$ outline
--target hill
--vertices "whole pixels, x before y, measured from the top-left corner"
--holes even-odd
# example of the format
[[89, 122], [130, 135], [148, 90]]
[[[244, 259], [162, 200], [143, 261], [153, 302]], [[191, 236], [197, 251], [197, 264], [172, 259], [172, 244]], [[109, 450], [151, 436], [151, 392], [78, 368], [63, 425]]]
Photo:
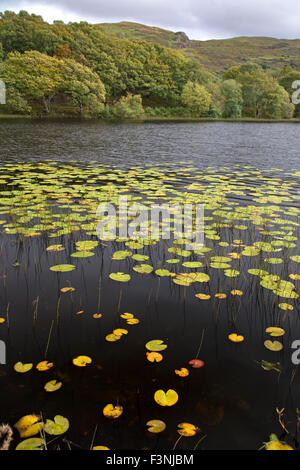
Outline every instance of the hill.
[[18, 14], [7, 11], [0, 14], [0, 78], [6, 86], [6, 102], [2, 111], [14, 114], [30, 114], [37, 116], [59, 114], [86, 116], [107, 119], [132, 119], [146, 115], [152, 117], [190, 117], [223, 118], [288, 119], [299, 115], [300, 109], [291, 104], [291, 94], [294, 90], [294, 82], [300, 80], [300, 71], [295, 70], [299, 65], [299, 40], [287, 41], [269, 38], [237, 38], [220, 41], [191, 41], [184, 32], [174, 32], [128, 22], [113, 24], [66, 23], [57, 20], [52, 24], [45, 22], [42, 17], [21, 10]]
[[184, 32], [174, 32], [133, 22], [120, 22], [118, 23], [104, 23], [96, 25], [99, 29], [107, 34], [122, 38], [126, 38], [132, 40], [142, 40], [178, 50], [187, 58], [197, 60], [208, 69], [215, 72], [219, 72], [235, 65], [239, 65], [250, 61], [259, 64], [265, 69], [275, 70], [288, 65], [300, 70], [300, 39], [292, 40], [267, 37], [238, 37], [230, 39], [201, 41], [199, 40], [190, 40]]

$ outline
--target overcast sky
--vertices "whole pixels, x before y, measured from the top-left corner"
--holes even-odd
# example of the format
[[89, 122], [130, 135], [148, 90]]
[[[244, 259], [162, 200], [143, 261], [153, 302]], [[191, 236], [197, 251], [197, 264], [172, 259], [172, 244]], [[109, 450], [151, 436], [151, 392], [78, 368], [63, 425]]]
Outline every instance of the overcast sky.
[[184, 31], [193, 39], [218, 39], [244, 35], [253, 36], [269, 36], [281, 38], [300, 38], [300, 0], [294, 0], [19, 0], [0, 0], [0, 11], [12, 10], [17, 12], [21, 9], [41, 15], [47, 21], [58, 19], [68, 22], [84, 20], [94, 23], [101, 22], [134, 21], [177, 31]]

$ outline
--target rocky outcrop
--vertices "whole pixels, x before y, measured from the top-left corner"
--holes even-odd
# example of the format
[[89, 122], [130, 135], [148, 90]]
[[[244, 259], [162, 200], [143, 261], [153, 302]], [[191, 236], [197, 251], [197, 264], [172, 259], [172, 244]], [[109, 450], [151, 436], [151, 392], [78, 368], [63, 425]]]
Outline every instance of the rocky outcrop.
[[190, 47], [190, 41], [188, 37], [185, 32], [180, 32], [182, 31], [174, 33], [175, 35], [175, 43], [177, 43], [177, 47], [180, 48], [186, 48]]

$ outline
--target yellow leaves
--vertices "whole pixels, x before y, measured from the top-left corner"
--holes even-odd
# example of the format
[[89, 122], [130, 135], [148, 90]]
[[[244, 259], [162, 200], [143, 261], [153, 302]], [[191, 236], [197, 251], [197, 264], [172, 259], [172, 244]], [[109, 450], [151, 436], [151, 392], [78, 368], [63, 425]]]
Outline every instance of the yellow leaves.
[[65, 287], [60, 289], [62, 293], [73, 292], [75, 291], [75, 288], [71, 287]]
[[178, 395], [176, 391], [169, 389], [166, 393], [162, 390], [155, 391], [154, 398], [155, 402], [161, 406], [172, 406], [177, 403], [178, 399]]
[[109, 334], [105, 337], [106, 341], [111, 342], [115, 342], [121, 339], [121, 336], [113, 334]]
[[48, 252], [50, 252], [55, 251], [53, 252], [63, 251], [65, 249], [62, 244], [58, 244], [56, 245], [52, 245], [47, 247], [46, 250]]
[[136, 318], [131, 318], [133, 319], [128, 319], [127, 322], [127, 324], [132, 325], [140, 323], [138, 322], [140, 321]]
[[105, 339], [109, 342], [115, 342], [119, 340], [120, 340], [123, 335], [127, 335], [128, 334], [128, 330], [120, 328], [113, 330], [113, 332], [112, 334], [108, 334]]
[[80, 367], [84, 367], [92, 362], [92, 360], [89, 356], [81, 355], [76, 357], [75, 357], [72, 361], [74, 365]]
[[179, 369], [175, 369], [175, 374], [181, 377], [187, 377], [189, 374], [189, 370], [186, 368], [183, 368]]
[[279, 351], [283, 349], [283, 345], [279, 341], [275, 341], [267, 340], [264, 343], [265, 347], [270, 350], [273, 351]]
[[102, 318], [103, 315], [100, 313], [95, 313], [97, 314], [93, 314], [93, 318], [95, 319], [99, 319]]
[[21, 362], [17, 362], [14, 366], [14, 370], [19, 373], [25, 373], [31, 370], [33, 366], [33, 364], [31, 363], [24, 364]]
[[228, 256], [232, 258], [233, 259], [238, 259], [242, 256], [241, 255], [240, 253], [232, 252], [227, 254], [229, 255]]
[[293, 306], [287, 303], [281, 303], [277, 306], [281, 309], [285, 311], [289, 310], [293, 310], [294, 308]]
[[132, 313], [124, 313], [120, 315], [120, 317], [126, 320], [127, 324], [131, 325], [138, 324], [139, 322], [139, 320], [137, 318], [136, 319]]
[[38, 415], [33, 414], [31, 415], [27, 415], [19, 419], [17, 423], [14, 426], [18, 431], [21, 438], [25, 438], [33, 436], [39, 433], [43, 427], [43, 423], [41, 421], [41, 417]]
[[195, 294], [195, 297], [199, 298], [201, 300], [207, 300], [211, 298], [211, 296], [203, 293], [197, 293], [199, 294]]
[[134, 315], [131, 313], [124, 313], [120, 315], [120, 317], [127, 320], [127, 319], [131, 319], [134, 318]]
[[264, 331], [274, 337], [278, 337], [283, 335], [285, 334], [285, 330], [279, 327], [269, 327]]
[[178, 428], [177, 432], [182, 436], [187, 437], [191, 437], [193, 436], [200, 431], [200, 429], [194, 425], [190, 423], [183, 422], [183, 423], [178, 424]]
[[225, 299], [227, 296], [227, 294], [223, 293], [217, 293], [216, 292], [215, 297], [221, 299]]
[[277, 434], [271, 434], [270, 437], [270, 441], [265, 443], [264, 442], [264, 446], [265, 450], [294, 450], [293, 448], [284, 442], [280, 441], [276, 435]]
[[147, 352], [146, 354], [148, 361], [152, 362], [161, 362], [163, 358], [162, 354], [161, 354], [157, 352]]
[[50, 381], [45, 384], [44, 389], [47, 392], [54, 392], [58, 390], [62, 387], [62, 382], [57, 382], [55, 379]]
[[156, 434], [161, 432], [165, 430], [166, 429], [166, 425], [163, 421], [159, 420], [149, 420], [146, 424], [148, 427], [148, 431]]
[[289, 451], [294, 450], [292, 447], [285, 443], [279, 442], [271, 442], [271, 443], [266, 445], [265, 449], [268, 450], [276, 451], [289, 450]]
[[290, 274], [289, 277], [294, 280], [300, 280], [300, 274]]
[[122, 415], [123, 411], [123, 407], [119, 405], [114, 406], [113, 404], [109, 404], [105, 406], [103, 410], [103, 415], [108, 418], [112, 419], [116, 419], [120, 417]]
[[241, 296], [243, 295], [243, 292], [240, 290], [235, 289], [231, 291], [231, 293], [232, 295]]
[[117, 336], [127, 335], [128, 334], [128, 330], [120, 328], [118, 329], [113, 330], [113, 334]]
[[244, 337], [241, 335], [235, 334], [237, 333], [233, 333], [228, 336], [229, 340], [236, 343], [244, 341]]
[[46, 371], [53, 367], [53, 363], [51, 362], [49, 362], [45, 360], [40, 362], [36, 365], [36, 369], [40, 371]]

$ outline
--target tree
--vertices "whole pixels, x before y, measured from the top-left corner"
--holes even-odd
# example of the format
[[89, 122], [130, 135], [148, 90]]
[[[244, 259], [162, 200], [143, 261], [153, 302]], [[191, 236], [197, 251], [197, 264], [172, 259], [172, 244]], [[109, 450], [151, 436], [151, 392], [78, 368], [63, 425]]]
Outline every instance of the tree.
[[233, 67], [224, 73], [224, 79], [233, 78], [242, 85], [243, 108], [242, 115], [257, 118], [277, 119], [292, 118], [294, 110], [294, 105], [290, 102], [289, 97], [284, 88], [280, 86], [277, 80], [263, 71], [261, 67], [256, 64], [248, 63], [238, 67]]
[[105, 87], [98, 75], [87, 67], [82, 65], [71, 59], [67, 59], [61, 62], [62, 76], [62, 89], [66, 95], [71, 96], [71, 104], [75, 104], [78, 108], [80, 116], [85, 111], [91, 114], [99, 114], [104, 106], [105, 98]]
[[222, 95], [224, 99], [223, 110], [223, 118], [230, 118], [239, 119], [242, 115], [243, 96], [242, 95], [242, 86], [236, 80], [232, 79], [228, 79], [223, 82], [221, 86]]
[[203, 116], [209, 109], [211, 102], [211, 96], [210, 94], [203, 85], [189, 81], [183, 88], [181, 96], [182, 103], [190, 110], [193, 115], [198, 116]]
[[24, 100], [29, 104], [36, 103], [40, 105], [46, 113], [50, 113], [51, 109], [51, 103], [54, 97], [62, 88], [61, 61], [35, 51], [30, 51], [23, 54], [18, 52], [10, 53], [5, 61], [1, 65], [0, 74], [6, 85], [8, 92], [8, 98], [15, 92]]
[[207, 111], [207, 116], [213, 118], [219, 118], [222, 116], [224, 97], [223, 97], [220, 83], [215, 81], [209, 81], [209, 82], [205, 84], [205, 89], [209, 92], [211, 96], [211, 100], [208, 112]]
[[71, 56], [72, 52], [70, 48], [69, 44], [60, 44], [59, 47], [58, 45], [54, 51], [53, 56], [59, 58], [68, 58]]
[[1, 23], [0, 28], [0, 41], [2, 42], [5, 56], [9, 53], [14, 51], [23, 52], [31, 50], [37, 50], [40, 52], [52, 55], [54, 50], [61, 41], [59, 37], [55, 34], [46, 22], [39, 16], [34, 14], [30, 15], [25, 11], [21, 11], [17, 14], [9, 11], [0, 14]]
[[23, 54], [17, 52], [9, 54], [7, 58], [0, 66], [0, 75], [6, 84], [8, 92], [8, 106], [17, 107], [13, 104], [19, 96], [17, 101], [20, 105], [22, 97], [22, 108], [27, 102], [27, 107], [42, 107], [45, 113], [50, 114], [52, 104], [57, 95], [61, 94], [70, 97], [71, 101], [71, 105], [77, 106], [80, 114], [85, 110], [89, 113], [98, 114], [103, 106], [105, 99], [105, 88], [101, 80], [95, 72], [71, 59], [60, 59], [43, 54], [36, 51], [30, 51]]
[[133, 95], [129, 93], [126, 97], [121, 97], [121, 99], [113, 106], [112, 110], [113, 116], [122, 119], [134, 119], [139, 117], [144, 114], [144, 110], [142, 104], [142, 97], [139, 95]]
[[295, 107], [293, 103], [291, 103], [289, 95], [287, 91], [281, 86], [278, 83], [275, 79], [271, 78], [263, 83], [261, 91], [258, 109], [258, 118], [283, 119], [289, 119], [293, 117]]

